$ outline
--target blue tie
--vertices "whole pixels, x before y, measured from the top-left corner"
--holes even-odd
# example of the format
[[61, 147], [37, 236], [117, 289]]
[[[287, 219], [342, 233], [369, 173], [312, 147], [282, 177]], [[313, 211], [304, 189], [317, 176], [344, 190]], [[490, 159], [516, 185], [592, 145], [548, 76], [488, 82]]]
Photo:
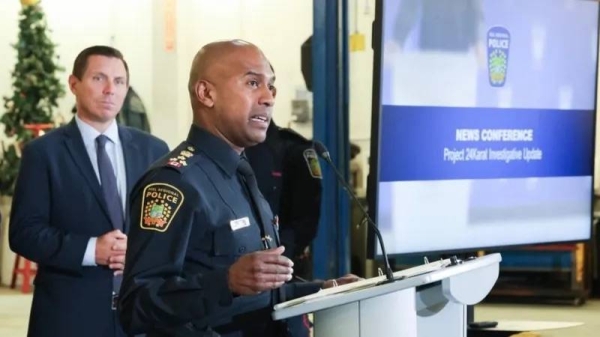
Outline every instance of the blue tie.
[[105, 146], [109, 138], [103, 135], [101, 135], [96, 138], [97, 150], [97, 160], [103, 195], [108, 209], [110, 219], [114, 228], [123, 231], [123, 224], [124, 226], [122, 203], [118, 191], [115, 171], [113, 167], [106, 151]]
[[[105, 146], [109, 138], [103, 135], [101, 135], [96, 138], [97, 150], [97, 161], [103, 195], [109, 212], [109, 216], [114, 228], [123, 231], [124, 226], [122, 205], [117, 186], [115, 171], [113, 167], [106, 151]], [[113, 289], [111, 305], [112, 310], [116, 310], [118, 295], [122, 280], [122, 275], [113, 277]]]

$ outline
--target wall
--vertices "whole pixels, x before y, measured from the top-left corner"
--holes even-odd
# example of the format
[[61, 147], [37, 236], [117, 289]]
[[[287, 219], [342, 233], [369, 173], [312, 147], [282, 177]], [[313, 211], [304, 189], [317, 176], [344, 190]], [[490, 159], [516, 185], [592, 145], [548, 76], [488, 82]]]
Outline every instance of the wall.
[[[375, 17], [375, 0], [357, 0], [353, 1], [349, 1], [349, 28], [350, 34], [360, 34], [364, 36], [365, 42], [365, 50], [350, 52], [349, 62], [350, 78], [349, 92], [350, 96], [350, 141], [361, 147], [361, 151], [357, 160], [363, 166], [363, 188], [366, 188], [368, 169], [368, 160], [370, 153], [371, 115], [372, 103], [373, 51], [371, 47], [372, 43], [372, 23]], [[361, 194], [364, 193], [364, 189], [357, 191]]]
[[[65, 72], [58, 74], [67, 90], [67, 94], [59, 103], [59, 111], [67, 120], [71, 118], [71, 109], [74, 104], [74, 99], [68, 90], [67, 79], [72, 67], [72, 63], [77, 54], [86, 47], [95, 44], [106, 44], [119, 48], [126, 56], [130, 65], [132, 77], [131, 84], [139, 91], [147, 105], [152, 106], [152, 100], [150, 94], [151, 74], [146, 71], [151, 61], [151, 56], [147, 52], [150, 46], [151, 36], [143, 33], [151, 26], [152, 20], [149, 2], [144, 0], [114, 0], [94, 1], [90, 0], [80, 1], [74, 0], [52, 1], [47, 0], [41, 2], [47, 17], [48, 25], [51, 30], [50, 37], [57, 45], [56, 52], [59, 56], [61, 65], [65, 68]], [[20, 1], [12, 0], [8, 1], [4, 0], [0, 12], [0, 54], [5, 55], [0, 63], [0, 95], [4, 96], [10, 94], [11, 77], [7, 74], [13, 69], [16, 62], [16, 53], [10, 44], [17, 42], [18, 28], [18, 13], [20, 9]]]
[[[304, 89], [305, 86], [300, 67], [300, 46], [312, 33], [312, 0], [294, 1], [266, 0], [223, 0], [218, 2], [210, 0], [181, 0], [181, 8], [185, 8], [185, 12], [180, 12], [181, 18], [179, 25], [182, 33], [177, 37], [188, 42], [182, 45], [179, 51], [182, 77], [179, 102], [189, 102], [186, 88], [189, 65], [200, 46], [215, 40], [238, 38], [250, 41], [258, 45], [269, 59], [276, 70], [278, 92], [274, 118], [279, 125], [287, 126], [291, 119], [291, 100], [295, 97], [297, 89]], [[294, 125], [304, 134], [308, 136], [312, 135], [312, 125]], [[186, 114], [190, 109], [185, 106]]]
[[[60, 75], [66, 87], [73, 60], [79, 51], [92, 44], [109, 44], [121, 50], [128, 61], [131, 71], [131, 84], [141, 96], [148, 110], [154, 132], [174, 147], [185, 136], [191, 119], [186, 86], [189, 69], [193, 56], [203, 44], [220, 39], [243, 38], [259, 45], [273, 64], [277, 73], [278, 98], [276, 108], [277, 123], [287, 125], [291, 118], [291, 102], [298, 88], [304, 89], [304, 82], [300, 69], [300, 44], [312, 34], [312, 1], [306, 0], [292, 2], [273, 0], [175, 0], [177, 10], [176, 25], [176, 50], [167, 53], [163, 48], [164, 20], [164, 7], [167, 0], [66, 0], [56, 1], [44, 0], [42, 5], [46, 13], [52, 40], [58, 44], [57, 52], [66, 71]], [[2, 0], [0, 14], [0, 56], [0, 96], [10, 94], [10, 72], [14, 66], [16, 54], [9, 44], [16, 42], [18, 31], [18, 14], [21, 4], [16, 0]], [[68, 93], [60, 102], [60, 112], [68, 119], [72, 118], [70, 112], [75, 99]], [[177, 98], [169, 97], [169, 101], [160, 98], [161, 92], [173, 88], [177, 89]], [[157, 57], [162, 61], [170, 55], [170, 60], [165, 64], [154, 62]], [[306, 132], [312, 131], [310, 126], [304, 128]], [[177, 74], [165, 76], [169, 71]], [[162, 72], [164, 76], [156, 76], [157, 72]], [[154, 100], [163, 100], [158, 105]]]

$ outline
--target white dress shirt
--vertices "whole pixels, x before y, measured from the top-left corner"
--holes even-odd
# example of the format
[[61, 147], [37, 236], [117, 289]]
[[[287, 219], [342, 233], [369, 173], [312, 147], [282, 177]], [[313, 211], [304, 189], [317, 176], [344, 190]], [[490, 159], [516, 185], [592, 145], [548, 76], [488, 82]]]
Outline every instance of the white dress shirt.
[[[114, 170], [116, 178], [118, 191], [121, 201], [124, 213], [125, 214], [127, 184], [126, 177], [126, 171], [123, 150], [119, 135], [117, 123], [114, 121], [103, 134], [110, 140], [106, 143], [105, 148]], [[83, 121], [76, 115], [75, 118], [77, 126], [81, 134], [85, 148], [90, 160], [99, 184], [101, 183], [97, 160], [97, 152], [96, 138], [102, 134], [88, 124]], [[82, 265], [87, 266], [95, 266], [95, 251], [97, 238], [93, 237], [88, 241]]]

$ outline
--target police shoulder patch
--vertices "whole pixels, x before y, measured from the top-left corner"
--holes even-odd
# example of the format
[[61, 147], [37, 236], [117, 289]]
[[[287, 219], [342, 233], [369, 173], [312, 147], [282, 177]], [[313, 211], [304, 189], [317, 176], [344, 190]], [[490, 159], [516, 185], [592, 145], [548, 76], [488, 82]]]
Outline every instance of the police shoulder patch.
[[183, 193], [178, 189], [170, 184], [162, 183], [153, 183], [146, 186], [143, 191], [140, 227], [146, 230], [152, 230], [160, 232], [165, 232], [183, 203], [184, 199]]
[[304, 150], [303, 155], [308, 167], [309, 172], [312, 177], [315, 178], [321, 179], [322, 178], [322, 174], [320, 164], [318, 158], [318, 156], [315, 150], [311, 148]]

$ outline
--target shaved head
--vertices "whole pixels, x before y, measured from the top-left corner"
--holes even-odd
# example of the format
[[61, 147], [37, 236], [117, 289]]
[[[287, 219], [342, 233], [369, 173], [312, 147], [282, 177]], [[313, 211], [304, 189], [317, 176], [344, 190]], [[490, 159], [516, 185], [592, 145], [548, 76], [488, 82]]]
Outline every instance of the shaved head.
[[204, 79], [210, 81], [218, 79], [220, 75], [228, 70], [227, 64], [229, 60], [227, 58], [245, 49], [252, 49], [262, 54], [259, 48], [248, 42], [241, 40], [229, 40], [227, 41], [219, 41], [207, 44], [200, 49], [195, 55], [189, 75], [188, 88], [193, 105], [195, 99], [194, 88], [197, 82]]
[[194, 123], [225, 139], [235, 148], [239, 150], [263, 141], [271, 117], [275, 94], [274, 82], [275, 78], [272, 67], [263, 53], [257, 46], [242, 40], [230, 40], [210, 43], [202, 47], [195, 56], [191, 67], [188, 84], [188, 89], [192, 108], [194, 112]]

